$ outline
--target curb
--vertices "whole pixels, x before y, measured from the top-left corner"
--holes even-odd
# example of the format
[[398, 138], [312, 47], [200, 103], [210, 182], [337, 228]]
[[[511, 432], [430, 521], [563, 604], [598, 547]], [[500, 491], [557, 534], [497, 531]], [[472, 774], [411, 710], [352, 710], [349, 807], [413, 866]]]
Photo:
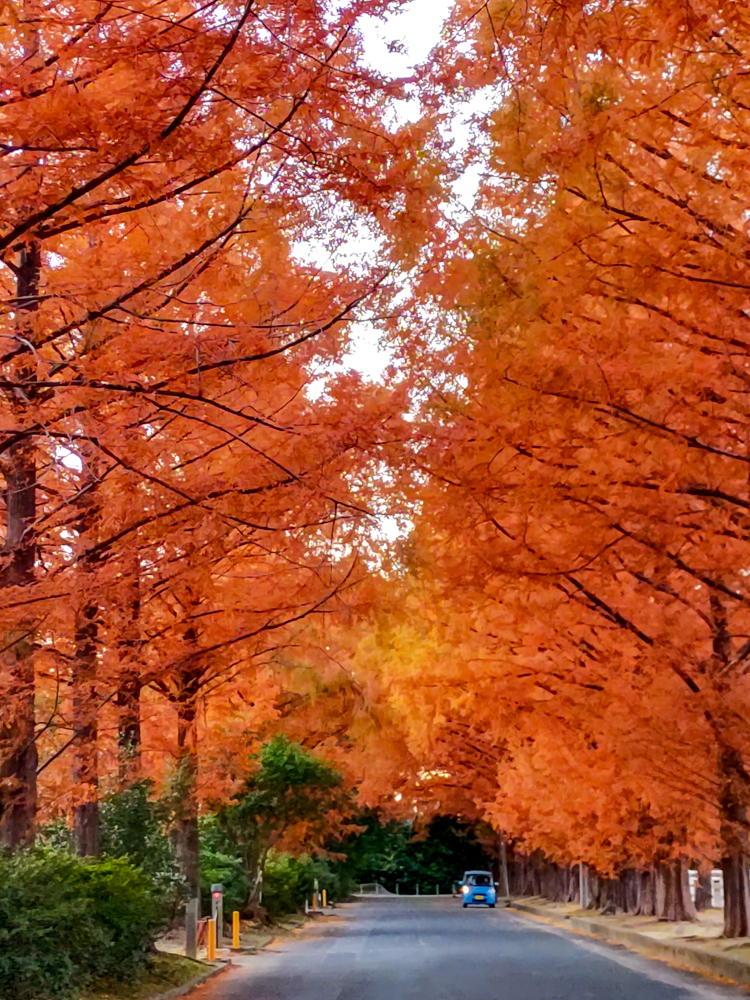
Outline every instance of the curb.
[[600, 921], [584, 917], [551, 914], [543, 907], [510, 900], [510, 908], [546, 919], [557, 926], [571, 928], [611, 944], [620, 945], [651, 958], [662, 960], [699, 974], [722, 978], [744, 986], [750, 986], [750, 962], [720, 954], [711, 953], [688, 943], [670, 943], [658, 941], [636, 931], [608, 926]]
[[274, 944], [277, 939], [277, 936], [271, 936], [269, 940], [262, 945], [258, 946], [241, 946], [238, 948], [230, 947], [229, 949], [232, 954], [253, 955], [257, 954]]
[[163, 993], [150, 997], [149, 1000], [176, 1000], [181, 997], [185, 996], [204, 983], [228, 970], [231, 966], [231, 961], [225, 961], [220, 965], [213, 966], [187, 983]]

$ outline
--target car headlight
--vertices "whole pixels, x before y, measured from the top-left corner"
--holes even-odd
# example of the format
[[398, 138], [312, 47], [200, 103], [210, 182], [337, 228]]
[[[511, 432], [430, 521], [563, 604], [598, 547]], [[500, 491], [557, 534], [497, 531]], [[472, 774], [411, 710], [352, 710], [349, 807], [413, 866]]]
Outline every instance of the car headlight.
[[464, 885], [463, 887], [462, 885], [462, 893], [464, 894], [468, 894], [469, 892], [470, 891], [468, 886]]

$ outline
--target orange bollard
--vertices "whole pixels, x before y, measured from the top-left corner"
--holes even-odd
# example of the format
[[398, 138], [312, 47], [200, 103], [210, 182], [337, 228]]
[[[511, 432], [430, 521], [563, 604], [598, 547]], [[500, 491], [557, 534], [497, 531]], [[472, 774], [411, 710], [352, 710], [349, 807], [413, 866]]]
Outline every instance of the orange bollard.
[[327, 905], [327, 892], [324, 888], [322, 891], [322, 905], [323, 909], [325, 909]]
[[240, 915], [239, 911], [233, 911], [232, 918], [233, 916], [233, 949], [239, 949], [240, 945]]
[[317, 894], [315, 891], [312, 896], [312, 911], [315, 912], [317, 911]]
[[207, 921], [207, 961], [215, 961], [216, 957], [216, 921], [212, 918]]

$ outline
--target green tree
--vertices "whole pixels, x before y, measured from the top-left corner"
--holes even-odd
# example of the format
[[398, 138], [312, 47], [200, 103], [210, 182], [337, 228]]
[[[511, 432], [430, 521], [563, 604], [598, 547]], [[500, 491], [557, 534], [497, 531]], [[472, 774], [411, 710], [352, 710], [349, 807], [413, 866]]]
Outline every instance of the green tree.
[[297, 849], [302, 851], [320, 849], [351, 810], [351, 797], [340, 774], [332, 765], [308, 752], [283, 736], [276, 736], [251, 757], [251, 771], [231, 803], [219, 810], [218, 817], [229, 838], [237, 847], [248, 881], [247, 907], [258, 900], [264, 870], [271, 850]]
[[391, 891], [399, 887], [402, 892], [414, 893], [418, 886], [420, 892], [434, 892], [437, 885], [445, 892], [468, 869], [492, 869], [493, 863], [482, 841], [481, 824], [469, 823], [453, 816], [437, 816], [418, 833], [410, 822], [383, 821], [376, 812], [369, 811], [356, 818], [361, 831], [347, 838], [340, 850], [347, 855], [346, 869], [353, 882], [378, 882]]
[[171, 818], [170, 802], [154, 797], [154, 784], [149, 780], [141, 780], [103, 800], [100, 806], [100, 848], [103, 855], [115, 858], [125, 858], [149, 876], [156, 890], [170, 904], [173, 914], [187, 896], [187, 886], [179, 871], [173, 844], [167, 832]]

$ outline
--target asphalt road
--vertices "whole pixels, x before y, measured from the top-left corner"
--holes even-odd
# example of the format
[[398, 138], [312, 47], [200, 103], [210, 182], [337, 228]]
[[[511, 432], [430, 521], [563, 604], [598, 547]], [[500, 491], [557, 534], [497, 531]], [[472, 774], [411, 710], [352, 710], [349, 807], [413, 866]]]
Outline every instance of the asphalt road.
[[504, 910], [463, 909], [457, 900], [399, 899], [362, 902], [337, 911], [337, 917], [320, 917], [313, 928], [247, 960], [244, 966], [207, 985], [201, 1000], [482, 1000], [714, 1000], [731, 997], [749, 997], [747, 992], [723, 987], [622, 950], [543, 925]]

